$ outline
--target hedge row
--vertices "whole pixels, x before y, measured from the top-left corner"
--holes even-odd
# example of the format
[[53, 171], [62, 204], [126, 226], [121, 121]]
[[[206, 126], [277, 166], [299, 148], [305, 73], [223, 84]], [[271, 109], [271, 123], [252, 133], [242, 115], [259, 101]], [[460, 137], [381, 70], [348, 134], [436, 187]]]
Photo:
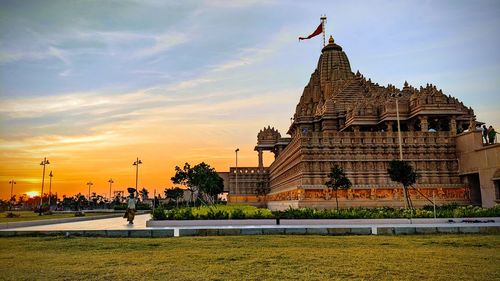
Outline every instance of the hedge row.
[[[412, 210], [400, 208], [396, 209], [387, 207], [379, 208], [362, 208], [334, 209], [318, 209], [308, 208], [290, 209], [283, 211], [276, 211], [272, 212], [267, 209], [260, 209], [252, 206], [234, 205], [211, 205], [213, 206], [191, 207], [185, 207], [168, 210], [161, 207], [155, 209], [152, 215], [154, 220], [190, 220], [257, 219], [275, 218], [290, 219], [370, 219], [393, 218], [434, 218], [433, 208], [428, 206], [421, 209]], [[446, 205], [437, 208], [436, 213], [437, 218], [480, 217], [500, 217], [500, 205], [493, 208], [485, 208], [473, 206], [466, 206]]]

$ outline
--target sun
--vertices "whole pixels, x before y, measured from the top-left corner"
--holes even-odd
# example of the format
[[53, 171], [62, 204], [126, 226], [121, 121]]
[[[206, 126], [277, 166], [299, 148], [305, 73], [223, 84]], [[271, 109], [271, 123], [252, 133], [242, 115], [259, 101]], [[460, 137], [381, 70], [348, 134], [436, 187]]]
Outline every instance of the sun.
[[30, 191], [26, 193], [30, 198], [32, 198], [36, 196], [38, 196], [38, 192], [34, 191]]

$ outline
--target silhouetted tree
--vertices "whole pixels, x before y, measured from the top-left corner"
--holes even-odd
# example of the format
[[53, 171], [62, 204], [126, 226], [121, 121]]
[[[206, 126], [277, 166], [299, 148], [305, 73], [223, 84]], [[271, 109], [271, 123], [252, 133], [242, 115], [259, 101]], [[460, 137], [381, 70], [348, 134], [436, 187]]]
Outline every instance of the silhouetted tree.
[[164, 193], [165, 193], [166, 198], [170, 198], [168, 199], [173, 200], [176, 202], [176, 206], [178, 207], [178, 203], [180, 198], [182, 198], [184, 194], [184, 190], [178, 187], [174, 187], [176, 188], [165, 189]]
[[203, 162], [198, 164], [193, 167], [191, 167], [189, 163], [185, 163], [184, 167], [182, 169], [176, 165], [175, 169], [176, 173], [171, 179], [174, 184], [180, 184], [185, 186], [193, 193], [197, 193], [198, 200], [200, 198], [200, 193], [207, 195], [208, 199], [213, 203], [216, 199], [217, 195], [223, 192], [223, 180], [214, 169], [207, 164]]
[[406, 204], [409, 208], [413, 208], [412, 203], [411, 205], [410, 195], [407, 188], [416, 183], [417, 175], [410, 163], [407, 161], [396, 160], [392, 160], [389, 165], [388, 173], [392, 181], [398, 182], [402, 184], [406, 202]]
[[257, 185], [256, 192], [257, 196], [262, 196], [264, 197], [264, 201], [266, 201], [266, 197], [269, 193], [271, 189], [270, 188], [264, 181], [260, 181], [256, 183], [258, 184]]
[[139, 193], [140, 193], [142, 201], [146, 200], [147, 198], [148, 200], [148, 196], [149, 192], [146, 188], [142, 188]]
[[327, 187], [335, 191], [336, 206], [337, 210], [339, 209], [338, 202], [338, 198], [337, 193], [338, 189], [347, 189], [351, 187], [351, 181], [347, 178], [345, 173], [344, 173], [343, 169], [336, 165], [334, 165], [334, 166], [329, 174], [329, 179], [325, 184]]

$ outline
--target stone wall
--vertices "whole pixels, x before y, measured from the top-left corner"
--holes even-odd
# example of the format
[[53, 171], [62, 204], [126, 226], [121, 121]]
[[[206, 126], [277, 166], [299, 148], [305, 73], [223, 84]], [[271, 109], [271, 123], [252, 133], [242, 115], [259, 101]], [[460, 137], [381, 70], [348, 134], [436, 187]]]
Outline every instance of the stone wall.
[[[332, 132], [328, 133], [314, 132], [295, 138], [270, 167], [270, 180], [272, 191], [281, 191], [291, 188], [323, 185], [327, 179], [327, 175], [333, 165], [341, 166], [345, 171], [355, 187], [362, 187], [385, 186], [392, 184], [387, 173], [388, 163], [394, 159], [399, 159], [397, 132]], [[419, 175], [417, 186], [422, 187], [436, 186], [443, 187], [457, 187], [461, 185], [458, 175], [458, 165], [455, 148], [455, 140], [450, 132], [402, 132], [403, 158], [411, 162]]]
[[231, 203], [241, 203], [259, 206], [265, 206], [265, 196], [258, 196], [256, 191], [259, 184], [269, 185], [269, 172], [268, 168], [250, 167], [230, 167], [230, 170], [228, 174], [228, 183], [225, 182], [225, 189], [229, 189], [228, 202]]
[[475, 174], [479, 174], [479, 182], [483, 207], [492, 207], [500, 203], [498, 196], [495, 192], [495, 183], [498, 187], [500, 183], [500, 144], [484, 145], [481, 138], [481, 130], [459, 134], [456, 139], [456, 145], [458, 160], [459, 174], [464, 177], [468, 175]]

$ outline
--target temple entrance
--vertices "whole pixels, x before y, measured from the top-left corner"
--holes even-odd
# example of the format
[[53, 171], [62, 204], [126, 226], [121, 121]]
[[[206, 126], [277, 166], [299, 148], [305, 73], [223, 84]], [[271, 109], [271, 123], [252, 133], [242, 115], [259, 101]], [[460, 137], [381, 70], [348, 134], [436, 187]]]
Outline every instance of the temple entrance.
[[470, 189], [470, 195], [471, 203], [474, 205], [482, 206], [482, 199], [481, 194], [480, 183], [479, 174], [477, 173], [472, 173], [474, 174], [469, 174], [461, 176], [462, 182], [467, 185]]

